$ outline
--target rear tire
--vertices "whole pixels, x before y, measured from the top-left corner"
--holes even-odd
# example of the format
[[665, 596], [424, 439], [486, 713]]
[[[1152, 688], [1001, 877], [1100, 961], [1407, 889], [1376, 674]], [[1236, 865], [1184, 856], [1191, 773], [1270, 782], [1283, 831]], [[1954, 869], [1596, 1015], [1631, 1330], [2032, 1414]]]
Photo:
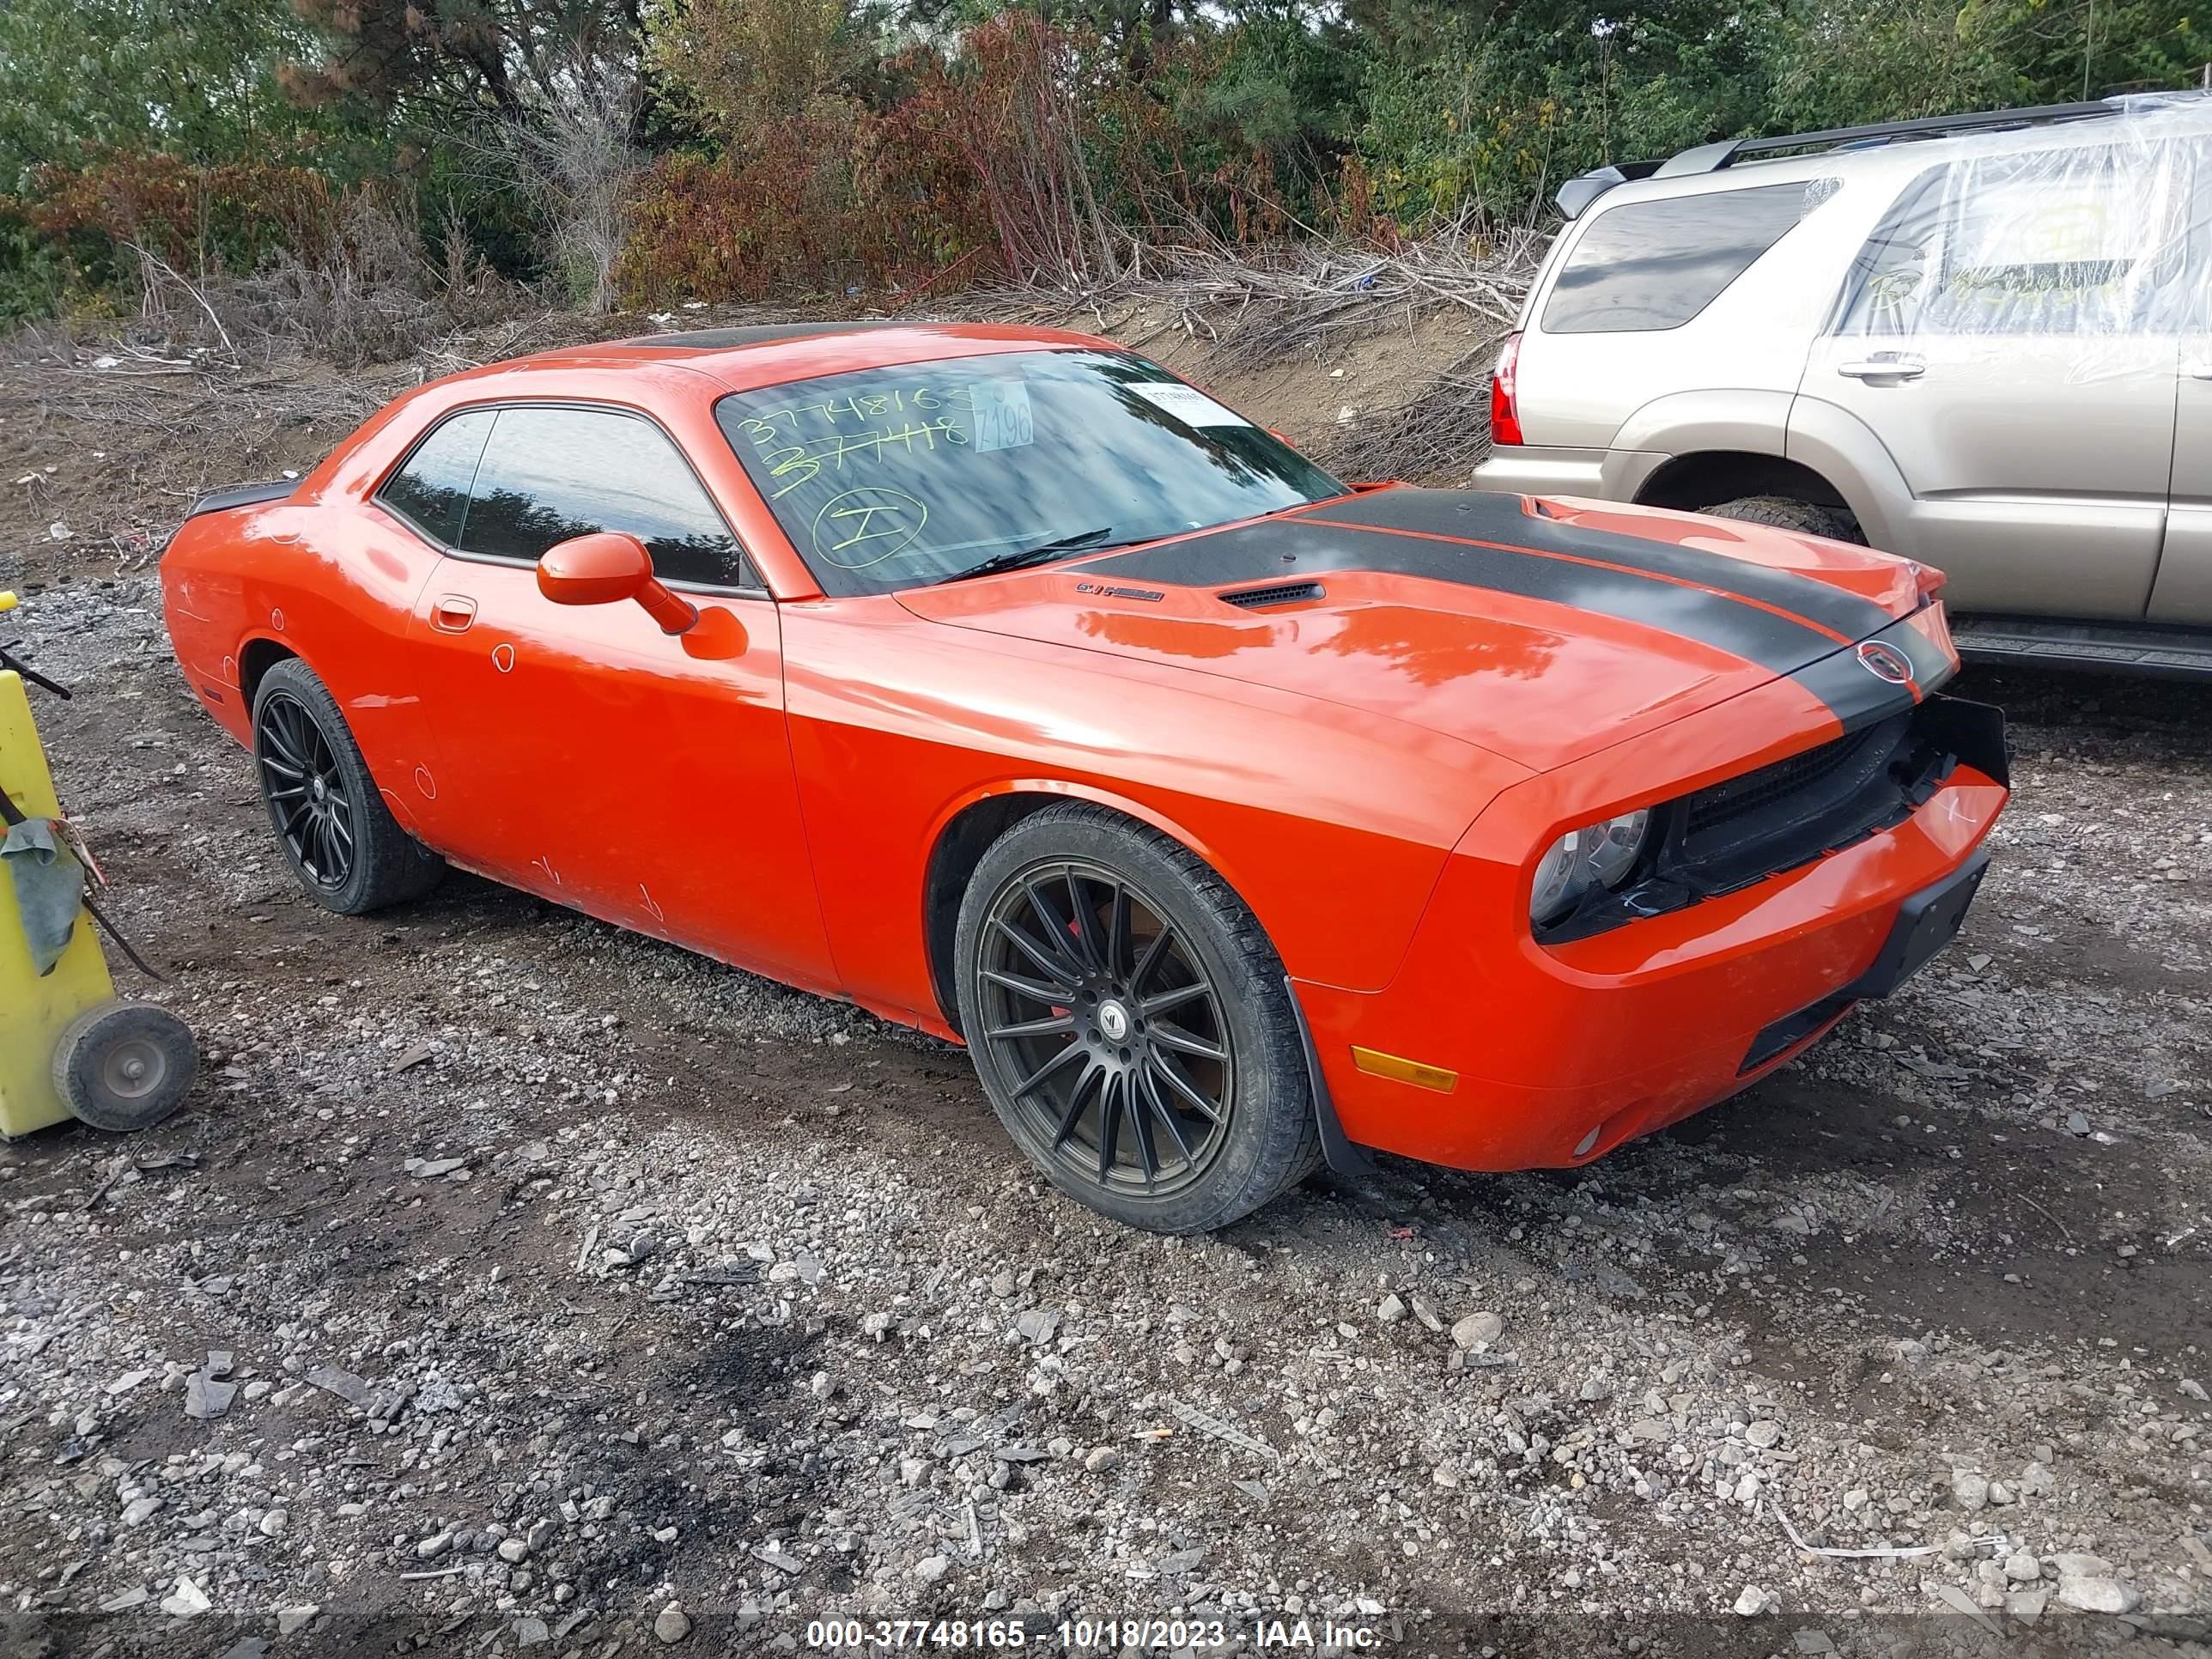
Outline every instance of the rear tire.
[[1759, 495], [1735, 499], [1701, 509], [1707, 515], [1768, 526], [1863, 545], [1866, 538], [1844, 510], [1778, 495]]
[[1246, 1216], [1310, 1173], [1321, 1161], [1318, 1127], [1298, 1025], [1281, 963], [1252, 912], [1204, 861], [1169, 837], [1099, 806], [1073, 802], [1047, 807], [1018, 822], [987, 850], [970, 879], [957, 921], [956, 961], [961, 1024], [988, 1096], [1011, 1137], [1055, 1186], [1091, 1208], [1132, 1226], [1178, 1235], [1215, 1230]]
[[265, 805], [286, 861], [310, 898], [339, 915], [361, 915], [422, 896], [436, 886], [445, 872], [445, 861], [402, 830], [389, 811], [331, 693], [304, 663], [292, 658], [270, 667], [256, 688], [252, 719], [253, 751]]

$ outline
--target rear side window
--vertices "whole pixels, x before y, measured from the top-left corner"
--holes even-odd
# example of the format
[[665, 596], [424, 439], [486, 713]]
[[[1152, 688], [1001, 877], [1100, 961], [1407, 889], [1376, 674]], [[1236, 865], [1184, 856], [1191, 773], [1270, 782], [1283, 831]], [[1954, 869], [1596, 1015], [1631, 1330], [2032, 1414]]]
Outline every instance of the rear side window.
[[676, 447], [658, 428], [644, 418], [610, 410], [511, 406], [500, 409], [478, 465], [463, 527], [453, 544], [462, 552], [533, 562], [556, 543], [594, 532], [614, 531], [634, 535], [647, 546], [661, 580], [721, 586], [753, 585], [736, 540]]
[[447, 419], [425, 438], [380, 493], [378, 499], [436, 543], [448, 547], [458, 544], [479, 460], [494, 423], [493, 410], [474, 410]]
[[1601, 212], [1576, 243], [1546, 304], [1540, 328], [1547, 334], [1662, 331], [1677, 327], [1692, 319], [1814, 208], [1834, 192], [1835, 180], [1816, 179], [1627, 204]]

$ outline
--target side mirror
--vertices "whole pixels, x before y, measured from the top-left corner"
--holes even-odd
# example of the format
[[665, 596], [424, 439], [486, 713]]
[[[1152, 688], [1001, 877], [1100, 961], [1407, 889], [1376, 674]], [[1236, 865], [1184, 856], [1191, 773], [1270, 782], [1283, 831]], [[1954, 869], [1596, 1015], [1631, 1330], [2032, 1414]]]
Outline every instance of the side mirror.
[[537, 582], [542, 595], [553, 603], [571, 605], [597, 605], [633, 599], [641, 605], [667, 635], [681, 635], [697, 621], [696, 609], [659, 581], [653, 574], [649, 552], [638, 538], [623, 532], [598, 532], [562, 541], [544, 553], [537, 565]]

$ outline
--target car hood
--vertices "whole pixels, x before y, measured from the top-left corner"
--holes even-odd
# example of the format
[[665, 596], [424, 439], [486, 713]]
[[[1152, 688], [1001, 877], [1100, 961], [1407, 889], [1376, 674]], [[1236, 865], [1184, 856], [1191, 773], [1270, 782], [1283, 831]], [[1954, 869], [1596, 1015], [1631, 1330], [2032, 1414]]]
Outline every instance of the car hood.
[[[1852, 702], [1891, 701], [1905, 693], [1851, 659], [1851, 648], [1924, 604], [1917, 568], [1859, 548], [1759, 526], [1609, 504], [1391, 486], [1260, 520], [1040, 569], [906, 592], [900, 599], [915, 614], [941, 623], [1171, 665], [1358, 708], [1469, 741], [1537, 771], [1549, 769], [1784, 676], [1794, 677], [1847, 720]], [[1932, 679], [1948, 669], [1941, 649], [1917, 629], [1890, 633], [1913, 675]]]

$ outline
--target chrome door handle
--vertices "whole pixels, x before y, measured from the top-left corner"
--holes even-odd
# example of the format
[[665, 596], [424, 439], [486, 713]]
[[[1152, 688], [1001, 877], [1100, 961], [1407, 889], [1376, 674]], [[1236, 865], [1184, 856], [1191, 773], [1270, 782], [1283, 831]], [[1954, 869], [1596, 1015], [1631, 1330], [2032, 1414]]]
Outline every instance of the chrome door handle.
[[1925, 374], [1925, 362], [1915, 358], [1898, 357], [1894, 358], [1877, 358], [1844, 362], [1837, 365], [1837, 372], [1842, 375], [1863, 380], [1907, 380], [1919, 378]]
[[2184, 373], [2189, 378], [2212, 380], [2212, 358], [2199, 358], [2186, 362], [2184, 366]]

